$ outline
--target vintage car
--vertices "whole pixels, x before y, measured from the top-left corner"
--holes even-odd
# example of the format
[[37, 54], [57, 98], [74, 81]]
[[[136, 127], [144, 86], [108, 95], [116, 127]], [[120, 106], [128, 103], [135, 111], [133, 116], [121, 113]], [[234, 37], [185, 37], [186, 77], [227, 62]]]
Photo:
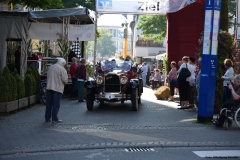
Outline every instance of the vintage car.
[[87, 89], [86, 100], [87, 109], [90, 111], [93, 110], [94, 102], [95, 101], [101, 104], [100, 105], [100, 106], [104, 104], [105, 100], [107, 102], [119, 102], [124, 103], [124, 101], [131, 100], [132, 105], [132, 109], [133, 111], [137, 111], [139, 107], [139, 104], [141, 104], [141, 95], [143, 91], [142, 79], [139, 72], [135, 72], [132, 67], [132, 63], [129, 61], [108, 61], [106, 60], [101, 62], [101, 67], [99, 75], [94, 79], [85, 82], [85, 88]]

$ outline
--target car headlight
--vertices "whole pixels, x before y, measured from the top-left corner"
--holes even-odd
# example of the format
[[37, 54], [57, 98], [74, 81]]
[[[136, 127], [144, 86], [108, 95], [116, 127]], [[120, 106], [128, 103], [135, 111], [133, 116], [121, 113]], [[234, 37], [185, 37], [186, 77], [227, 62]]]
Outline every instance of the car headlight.
[[121, 84], [126, 84], [128, 80], [129, 79], [125, 76], [122, 76], [120, 79]]
[[102, 84], [103, 82], [103, 78], [100, 76], [99, 75], [96, 79], [96, 83], [98, 84]]

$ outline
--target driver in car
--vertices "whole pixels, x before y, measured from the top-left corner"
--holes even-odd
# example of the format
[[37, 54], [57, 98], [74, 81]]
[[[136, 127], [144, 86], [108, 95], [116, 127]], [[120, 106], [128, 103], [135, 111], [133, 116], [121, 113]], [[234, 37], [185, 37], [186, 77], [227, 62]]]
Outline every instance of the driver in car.
[[126, 59], [124, 61], [123, 68], [122, 66], [123, 71], [129, 71], [131, 67], [128, 62], [130, 60]]

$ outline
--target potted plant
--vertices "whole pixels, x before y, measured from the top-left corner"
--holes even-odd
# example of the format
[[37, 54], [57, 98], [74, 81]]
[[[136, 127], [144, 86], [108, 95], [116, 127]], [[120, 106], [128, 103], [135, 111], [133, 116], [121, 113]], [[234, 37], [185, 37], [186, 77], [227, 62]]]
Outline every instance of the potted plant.
[[2, 74], [1, 76], [0, 74], [0, 112], [8, 113], [11, 111], [17, 110], [18, 108], [18, 100], [16, 100], [17, 96], [17, 88], [15, 78], [11, 75], [7, 66], [5, 66], [3, 71]]
[[[67, 37], [64, 36], [64, 35], [57, 33], [57, 34], [59, 37], [59, 39], [57, 39], [57, 43], [59, 48], [61, 49], [58, 51], [60, 56], [64, 58], [66, 61], [67, 63], [68, 61], [68, 57], [70, 49], [70, 44], [67, 38]], [[68, 70], [68, 65], [65, 65], [67, 72]]]
[[125, 59], [132, 60], [132, 56], [128, 53], [127, 53], [125, 58], [123, 53], [120, 55], [119, 54], [119, 59], [121, 60], [125, 60], [123, 59], [127, 58]]
[[28, 106], [28, 97], [25, 97], [25, 88], [24, 81], [19, 75], [17, 72], [18, 71], [15, 71], [17, 69], [14, 69], [14, 71], [15, 75], [14, 76], [16, 81], [17, 87], [17, 93], [18, 105], [18, 109], [20, 109], [24, 107]]
[[25, 85], [25, 90], [26, 96], [27, 96], [29, 101], [28, 102], [28, 106], [30, 106], [35, 103], [36, 103], [37, 99], [36, 92], [37, 86], [34, 76], [32, 75], [33, 73], [31, 72], [33, 72], [31, 68], [28, 68], [26, 74], [24, 81]]

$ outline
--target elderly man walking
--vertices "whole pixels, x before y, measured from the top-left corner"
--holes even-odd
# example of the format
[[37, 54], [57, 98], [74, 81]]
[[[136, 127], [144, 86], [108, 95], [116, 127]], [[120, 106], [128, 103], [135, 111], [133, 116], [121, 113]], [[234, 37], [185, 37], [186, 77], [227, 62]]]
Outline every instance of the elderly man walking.
[[60, 101], [64, 90], [64, 86], [68, 81], [68, 75], [66, 69], [63, 67], [67, 64], [66, 63], [65, 59], [61, 58], [59, 58], [56, 64], [53, 65], [49, 67], [47, 75], [47, 79], [46, 96], [46, 105], [45, 118], [45, 122], [51, 122], [51, 118], [52, 119], [52, 123], [60, 123], [63, 121], [59, 120], [59, 119], [57, 115], [59, 111], [60, 105]]
[[86, 60], [82, 58], [80, 61], [80, 63], [78, 65], [76, 72], [77, 83], [78, 95], [78, 102], [84, 102], [84, 85], [86, 78], [86, 68], [85, 66]]

